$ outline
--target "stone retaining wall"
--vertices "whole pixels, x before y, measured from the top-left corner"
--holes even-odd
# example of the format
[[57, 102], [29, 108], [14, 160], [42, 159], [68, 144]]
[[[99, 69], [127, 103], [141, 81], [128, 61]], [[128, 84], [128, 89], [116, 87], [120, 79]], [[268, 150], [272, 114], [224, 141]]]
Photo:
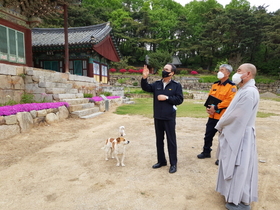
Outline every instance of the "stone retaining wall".
[[[65, 106], [63, 106], [53, 109], [46, 109], [35, 111], [35, 110], [28, 112], [18, 112], [17, 114], [8, 116], [0, 116], [0, 140], [8, 138], [24, 132], [30, 132], [32, 128], [37, 126], [59, 122], [59, 123], [70, 117], [71, 117], [70, 112], [70, 107], [66, 108]], [[99, 111], [102, 112], [109, 111], [106, 108], [106, 102], [109, 109], [118, 106], [122, 104], [122, 98], [117, 98], [115, 99], [111, 99], [107, 100], [107, 102], [103, 100], [95, 103], [96, 106], [99, 107]], [[67, 123], [67, 121], [64, 122]]]
[[[197, 90], [202, 91], [200, 90], [209, 91], [213, 83], [200, 83], [198, 82], [199, 78], [193, 77], [180, 77], [175, 75], [175, 80], [181, 83], [182, 87], [187, 90]], [[136, 83], [138, 83], [137, 85], [139, 88], [142, 75], [112, 75], [114, 74], [110, 75], [110, 83], [113, 87], [113, 85], [120, 86], [120, 85], [125, 86], [131, 86]], [[280, 94], [280, 82], [279, 80], [275, 82], [270, 84], [256, 84], [261, 94], [262, 93], [267, 92], [271, 92], [276, 94]], [[153, 82], [160, 79], [160, 77], [155, 75], [153, 75], [148, 78], [149, 82]], [[121, 80], [126, 82], [124, 84], [120, 84], [117, 80]]]
[[64, 99], [68, 97], [73, 98], [79, 98], [83, 97], [83, 93], [90, 93], [95, 95], [99, 88], [99, 83], [96, 82], [94, 78], [84, 76], [74, 75], [67, 73], [62, 73], [49, 70], [40, 69], [29, 67], [6, 65], [8, 64], [0, 64], [0, 103], [5, 103], [11, 100], [18, 102], [21, 100], [23, 93], [29, 93], [34, 95], [34, 99], [39, 102], [44, 100], [50, 102], [55, 101], [59, 101], [61, 95], [65, 95]]
[[69, 113], [68, 109], [64, 106], [54, 109], [46, 109], [35, 111], [35, 110], [28, 112], [19, 112], [15, 115], [5, 116], [0, 116], [0, 140], [3, 139], [11, 137], [24, 132], [29, 132], [32, 128], [46, 123], [49, 124], [61, 121], [69, 117]]

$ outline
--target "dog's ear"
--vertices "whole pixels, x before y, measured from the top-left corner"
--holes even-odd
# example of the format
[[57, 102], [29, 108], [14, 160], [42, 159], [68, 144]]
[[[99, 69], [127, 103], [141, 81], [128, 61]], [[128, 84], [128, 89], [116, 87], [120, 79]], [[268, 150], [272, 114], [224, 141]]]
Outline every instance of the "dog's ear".
[[119, 144], [121, 140], [119, 136], [117, 139], [116, 139]]

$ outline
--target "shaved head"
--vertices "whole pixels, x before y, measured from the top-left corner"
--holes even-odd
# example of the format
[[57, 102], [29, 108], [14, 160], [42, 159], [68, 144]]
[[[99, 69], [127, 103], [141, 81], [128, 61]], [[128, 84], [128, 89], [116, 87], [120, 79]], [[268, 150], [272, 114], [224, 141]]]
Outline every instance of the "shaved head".
[[252, 76], [252, 78], [255, 78], [257, 71], [256, 67], [254, 67], [256, 66], [250, 63], [243, 63], [245, 64], [240, 65], [246, 68], [244, 69], [248, 72], [251, 72]]

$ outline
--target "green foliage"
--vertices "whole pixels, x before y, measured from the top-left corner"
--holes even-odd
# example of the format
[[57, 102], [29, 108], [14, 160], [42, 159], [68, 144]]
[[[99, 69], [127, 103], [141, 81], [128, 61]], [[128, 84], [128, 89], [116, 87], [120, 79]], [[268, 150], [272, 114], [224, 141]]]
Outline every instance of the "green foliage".
[[13, 100], [9, 100], [8, 102], [1, 104], [0, 105], [1, 106], [9, 106], [19, 104], [17, 102]]
[[24, 79], [25, 79], [26, 75], [24, 73], [18, 75]]
[[129, 78], [121, 78], [117, 80], [119, 82], [117, 83], [124, 84], [125, 84], [128, 79], [129, 81]]
[[188, 71], [186, 70], [181, 70], [180, 73], [180, 75], [187, 75], [188, 73]]
[[113, 95], [112, 94], [111, 92], [101, 92], [100, 95], [109, 96]]
[[217, 79], [216, 75], [201, 75], [199, 81], [199, 83], [213, 83], [219, 80]]
[[34, 95], [32, 94], [26, 93], [25, 92], [22, 96], [20, 103], [22, 104], [29, 103], [35, 103], [36, 101], [34, 99]]
[[111, 68], [114, 68], [118, 70], [123, 69], [128, 69], [126, 68], [130, 65], [128, 65], [128, 61], [130, 57], [131, 56], [125, 56], [118, 62], [112, 62], [111, 64]]
[[134, 86], [138, 86], [138, 82], [133, 82], [132, 85]]
[[84, 98], [92, 98], [93, 96], [93, 94], [89, 93], [84, 93], [83, 96], [84, 94]]
[[227, 59], [217, 62], [216, 66], [214, 70], [216, 72], [220, 71], [219, 70], [221, 65], [224, 64], [229, 64]]
[[[132, 0], [128, 1], [114, 0], [83, 0], [81, 6], [69, 8], [68, 21], [69, 27], [84, 26], [98, 24], [110, 21], [114, 34], [114, 40], [116, 45], [120, 51], [122, 56], [122, 62], [112, 63], [112, 67], [116, 69], [130, 69], [129, 67], [133, 65], [142, 66], [145, 60], [145, 55], [151, 55], [156, 52], [163, 52], [167, 57], [176, 54], [181, 60], [183, 67], [191, 68], [195, 70], [200, 67], [211, 72], [220, 65], [220, 61], [226, 61], [235, 69], [242, 63], [248, 62], [256, 65], [259, 73], [278, 76], [280, 63], [280, 44], [279, 40], [280, 20], [280, 12], [270, 13], [266, 12], [266, 7], [257, 5], [252, 8], [248, 0], [232, 0], [225, 8], [215, 0], [196, 1], [192, 1], [184, 6], [172, 0]], [[59, 28], [63, 27], [63, 13], [52, 18], [44, 19], [44, 23], [39, 27], [55, 27]], [[158, 71], [167, 61], [160, 56], [151, 62]]]
[[165, 64], [172, 62], [172, 55], [167, 52], [155, 51], [157, 52], [151, 53], [149, 55], [149, 65], [154, 68], [154, 72], [156, 72], [162, 70]]

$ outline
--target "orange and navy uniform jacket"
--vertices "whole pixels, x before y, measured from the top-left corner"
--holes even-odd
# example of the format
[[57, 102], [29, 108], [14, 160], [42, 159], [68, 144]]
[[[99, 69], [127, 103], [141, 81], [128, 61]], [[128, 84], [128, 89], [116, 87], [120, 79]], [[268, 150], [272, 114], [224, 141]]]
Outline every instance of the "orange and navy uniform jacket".
[[228, 79], [226, 81], [222, 83], [219, 81], [218, 81], [213, 84], [209, 93], [209, 95], [211, 95], [221, 100], [223, 102], [221, 102], [214, 107], [216, 111], [214, 114], [215, 115], [209, 115], [209, 118], [211, 118], [219, 120], [232, 100], [236, 93], [237, 89], [236, 85]]

